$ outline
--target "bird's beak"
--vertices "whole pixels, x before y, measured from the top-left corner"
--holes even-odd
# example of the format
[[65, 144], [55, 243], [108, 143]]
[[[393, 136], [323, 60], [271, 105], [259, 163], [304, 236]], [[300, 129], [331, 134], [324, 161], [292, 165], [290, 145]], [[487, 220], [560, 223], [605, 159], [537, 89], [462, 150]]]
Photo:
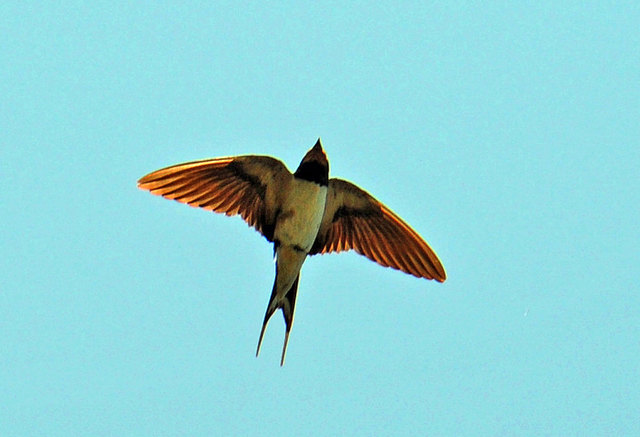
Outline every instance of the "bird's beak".
[[322, 147], [321, 139], [319, 137], [315, 144], [307, 153], [301, 162], [314, 161], [323, 162], [327, 162], [327, 157]]

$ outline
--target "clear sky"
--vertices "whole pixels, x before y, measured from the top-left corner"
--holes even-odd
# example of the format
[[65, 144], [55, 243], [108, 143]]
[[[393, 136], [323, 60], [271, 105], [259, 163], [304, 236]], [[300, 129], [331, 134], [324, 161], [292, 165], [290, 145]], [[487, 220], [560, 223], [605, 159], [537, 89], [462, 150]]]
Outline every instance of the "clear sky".
[[[0, 6], [0, 434], [10, 436], [55, 435], [640, 435], [640, 31], [639, 2], [530, 1], [518, 2], [153, 2], [4, 2]], [[311, 257], [302, 269], [295, 322], [284, 368], [278, 366], [285, 326], [279, 313], [271, 320], [258, 360], [253, 356], [274, 276], [271, 245], [238, 218], [227, 218], [150, 195], [136, 188], [136, 179], [155, 169], [189, 160], [244, 154], [272, 154], [293, 170], [318, 137], [322, 137], [333, 175], [363, 186], [412, 225], [437, 251], [449, 275], [444, 284], [418, 279], [375, 264], [354, 253]]]

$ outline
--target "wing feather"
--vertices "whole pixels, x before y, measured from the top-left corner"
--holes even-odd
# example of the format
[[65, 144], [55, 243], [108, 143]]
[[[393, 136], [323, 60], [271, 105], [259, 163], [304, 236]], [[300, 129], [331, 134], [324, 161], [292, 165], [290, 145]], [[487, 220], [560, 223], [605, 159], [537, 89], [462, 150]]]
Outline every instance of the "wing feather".
[[293, 176], [281, 161], [265, 156], [246, 155], [242, 156], [210, 159], [175, 165], [155, 171], [145, 176], [138, 181], [139, 188], [147, 190], [154, 194], [196, 207], [228, 215], [240, 215], [243, 220], [263, 234], [269, 241], [273, 241], [273, 232], [282, 194], [290, 182]]
[[335, 178], [330, 180], [325, 211], [318, 235], [311, 250], [310, 255], [342, 251], [352, 249], [383, 266], [393, 268], [415, 276], [443, 282], [446, 278], [446, 273], [436, 254], [422, 238], [405, 222], [391, 210], [362, 189], [349, 182]]

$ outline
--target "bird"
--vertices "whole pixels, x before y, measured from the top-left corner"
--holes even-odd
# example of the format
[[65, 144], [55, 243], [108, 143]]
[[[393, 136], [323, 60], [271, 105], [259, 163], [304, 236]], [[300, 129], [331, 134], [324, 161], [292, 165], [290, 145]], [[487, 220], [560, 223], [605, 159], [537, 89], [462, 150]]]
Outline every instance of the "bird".
[[390, 209], [365, 191], [349, 181], [337, 178], [329, 178], [329, 162], [319, 137], [315, 144], [305, 155], [294, 173], [290, 172], [283, 162], [273, 157], [261, 155], [244, 155], [200, 160], [171, 166], [149, 173], [138, 180], [138, 187], [151, 193], [195, 207], [232, 216], [238, 215], [273, 244], [276, 269], [273, 287], [263, 321], [256, 351], [258, 357], [265, 330], [271, 317], [279, 308], [282, 312], [285, 324], [285, 336], [280, 362], [283, 367], [293, 320], [301, 268], [308, 256], [352, 250], [385, 267], [389, 267], [417, 277], [445, 282], [446, 272], [437, 255], [418, 233]]

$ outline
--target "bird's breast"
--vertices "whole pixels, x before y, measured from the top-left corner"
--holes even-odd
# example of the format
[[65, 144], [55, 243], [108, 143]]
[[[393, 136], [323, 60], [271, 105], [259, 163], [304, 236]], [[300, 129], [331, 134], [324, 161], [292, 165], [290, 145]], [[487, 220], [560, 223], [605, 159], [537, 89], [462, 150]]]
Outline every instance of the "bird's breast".
[[311, 249], [316, 237], [324, 212], [328, 187], [304, 180], [294, 179], [277, 220], [275, 231], [275, 239], [283, 245], [297, 246], [307, 252]]

